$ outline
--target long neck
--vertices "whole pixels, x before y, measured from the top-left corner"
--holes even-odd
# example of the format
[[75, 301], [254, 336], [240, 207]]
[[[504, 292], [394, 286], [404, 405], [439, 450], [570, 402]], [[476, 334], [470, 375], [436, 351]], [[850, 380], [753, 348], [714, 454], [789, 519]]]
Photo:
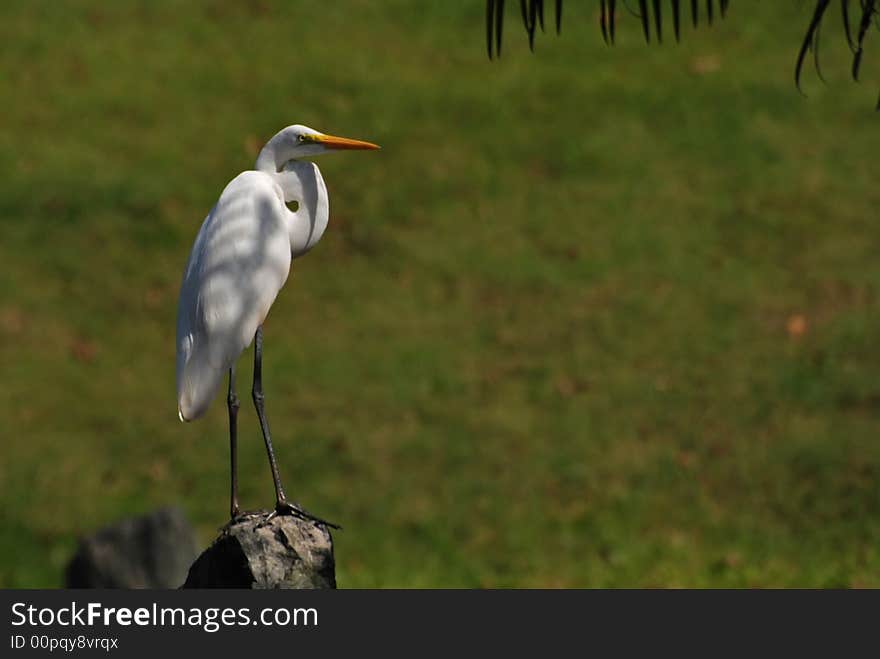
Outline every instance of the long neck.
[[287, 211], [287, 222], [292, 256], [295, 258], [306, 253], [320, 240], [327, 226], [329, 218], [329, 199], [324, 181], [317, 166], [311, 162], [290, 160], [281, 172], [275, 172], [271, 174], [282, 191], [285, 203], [297, 202], [298, 207], [296, 211]]
[[255, 165], [256, 170], [268, 173], [276, 173], [280, 171], [287, 161], [291, 160], [294, 156], [294, 143], [290, 141], [285, 133], [282, 131], [277, 134], [263, 147], [258, 155]]
[[285, 203], [296, 202], [298, 207], [296, 211], [285, 210], [292, 254], [294, 258], [306, 253], [320, 240], [326, 228], [329, 217], [329, 199], [324, 181], [317, 166], [310, 162], [293, 159], [302, 152], [287, 130], [282, 130], [271, 139], [260, 152], [255, 164], [255, 169], [272, 177], [282, 190]]

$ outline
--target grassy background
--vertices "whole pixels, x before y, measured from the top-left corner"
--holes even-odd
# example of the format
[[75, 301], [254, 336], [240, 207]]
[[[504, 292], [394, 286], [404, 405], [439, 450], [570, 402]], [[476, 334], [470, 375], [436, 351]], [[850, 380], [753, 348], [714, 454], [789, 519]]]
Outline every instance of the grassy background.
[[[687, 30], [682, 45], [645, 46], [637, 19], [622, 16], [616, 48], [602, 45], [592, 3], [567, 3], [563, 36], [542, 36], [532, 57], [511, 6], [502, 61], [484, 57], [483, 1], [209, 2], [9, 0], [0, 11], [0, 102], [4, 117], [0, 140], [0, 419], [0, 586], [57, 586], [78, 534], [169, 502], [183, 505], [206, 544], [226, 518], [228, 480], [225, 406], [218, 399], [205, 419], [186, 426], [176, 420], [173, 329], [180, 275], [195, 232], [227, 181], [251, 164], [264, 139], [291, 122], [380, 142], [383, 152], [330, 156], [319, 161], [332, 196], [331, 226], [318, 248], [297, 263], [266, 324], [266, 402], [287, 490], [312, 511], [345, 525], [335, 538], [341, 587], [506, 586], [880, 586], [880, 230], [878, 224], [876, 70], [866, 69], [864, 85], [847, 83], [848, 53], [836, 29], [825, 35], [825, 87], [808, 75], [805, 101], [791, 84], [794, 58], [808, 15], [797, 3], [758, 3], [710, 29]], [[270, 505], [271, 482], [249, 397], [250, 353], [241, 362], [242, 505]]]

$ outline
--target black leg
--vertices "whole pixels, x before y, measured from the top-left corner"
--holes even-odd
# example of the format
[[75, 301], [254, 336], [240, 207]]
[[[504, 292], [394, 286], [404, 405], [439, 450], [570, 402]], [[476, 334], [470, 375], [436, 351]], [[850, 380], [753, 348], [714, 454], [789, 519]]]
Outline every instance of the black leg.
[[274, 453], [264, 409], [264, 395], [262, 387], [262, 350], [263, 346], [262, 327], [258, 327], [255, 335], [254, 344], [255, 348], [252, 396], [259, 420], [268, 456], [276, 494], [276, 504], [275, 511], [269, 515], [292, 515], [334, 528], [339, 527], [314, 516], [307, 512], [297, 505], [287, 501], [281, 481]]
[[264, 410], [264, 395], [262, 385], [262, 326], [257, 329], [255, 336], [254, 366], [252, 396], [259, 420], [270, 464], [276, 496], [276, 509], [283, 507], [287, 502], [281, 481], [271, 441], [270, 433]]
[[237, 458], [237, 416], [240, 405], [239, 400], [235, 392], [234, 377], [234, 367], [229, 369], [229, 383], [227, 401], [229, 417], [230, 447], [231, 469], [231, 498], [230, 515], [233, 520], [240, 515], [240, 510], [238, 499]]

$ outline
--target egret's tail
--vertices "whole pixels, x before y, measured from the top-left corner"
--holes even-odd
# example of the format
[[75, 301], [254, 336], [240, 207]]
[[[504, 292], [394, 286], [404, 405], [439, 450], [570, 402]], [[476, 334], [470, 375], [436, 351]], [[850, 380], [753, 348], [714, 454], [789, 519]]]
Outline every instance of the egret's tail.
[[178, 404], [178, 415], [181, 421], [189, 422], [199, 418], [205, 413], [221, 385], [226, 368], [216, 368], [207, 363], [204, 355], [200, 355], [198, 359], [192, 359], [184, 365], [179, 375], [177, 400]]

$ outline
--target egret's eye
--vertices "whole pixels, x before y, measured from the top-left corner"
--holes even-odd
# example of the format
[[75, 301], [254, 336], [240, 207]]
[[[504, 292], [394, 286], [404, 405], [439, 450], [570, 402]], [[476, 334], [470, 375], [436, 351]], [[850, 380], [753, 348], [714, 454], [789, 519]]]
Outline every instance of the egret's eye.
[[304, 142], [305, 140], [305, 136], [301, 134], [297, 136], [297, 141], [300, 142]]

